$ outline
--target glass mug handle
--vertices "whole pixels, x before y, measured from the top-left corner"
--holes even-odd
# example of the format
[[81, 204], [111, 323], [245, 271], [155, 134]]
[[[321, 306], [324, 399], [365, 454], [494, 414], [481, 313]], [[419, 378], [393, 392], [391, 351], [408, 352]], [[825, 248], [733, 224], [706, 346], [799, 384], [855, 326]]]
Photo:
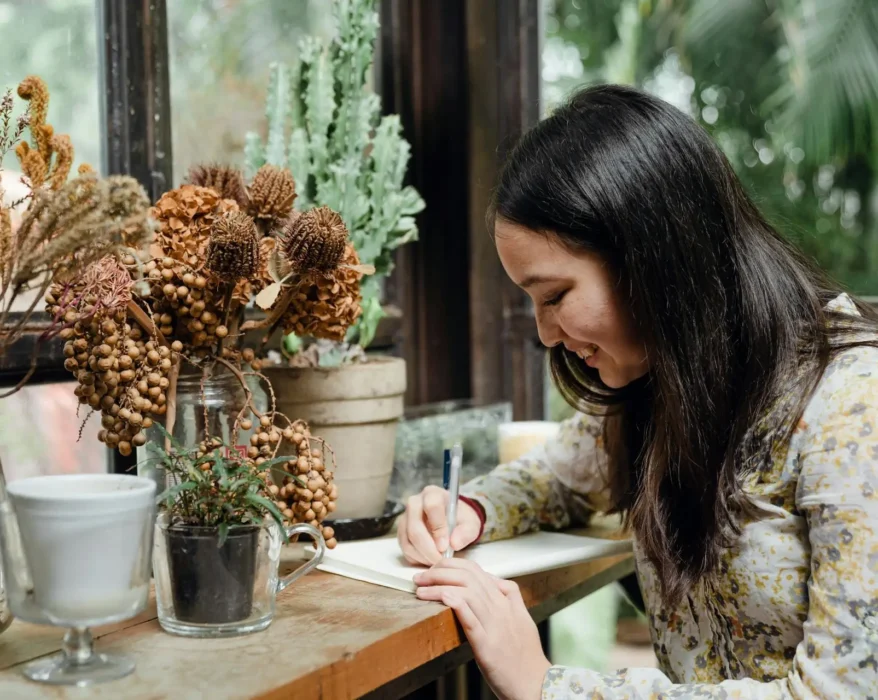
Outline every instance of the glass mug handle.
[[311, 525], [306, 523], [300, 523], [295, 525], [284, 528], [288, 538], [301, 534], [308, 535], [314, 540], [317, 550], [314, 556], [307, 562], [286, 576], [279, 579], [277, 586], [277, 592], [281, 592], [287, 587], [295, 581], [311, 571], [322, 561], [326, 551], [326, 546], [324, 538], [322, 534], [318, 529]]

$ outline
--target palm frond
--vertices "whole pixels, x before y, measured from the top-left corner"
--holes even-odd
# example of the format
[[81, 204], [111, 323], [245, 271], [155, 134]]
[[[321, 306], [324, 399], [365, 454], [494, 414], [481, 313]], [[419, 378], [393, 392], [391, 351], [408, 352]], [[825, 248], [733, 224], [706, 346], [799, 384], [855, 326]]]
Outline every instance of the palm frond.
[[813, 162], [824, 162], [873, 148], [872, 139], [878, 125], [878, 5], [871, 0], [821, 0], [817, 2], [786, 2], [781, 22], [791, 58], [788, 63], [789, 81], [765, 102], [768, 109], [779, 108], [781, 126], [797, 131], [807, 156]]

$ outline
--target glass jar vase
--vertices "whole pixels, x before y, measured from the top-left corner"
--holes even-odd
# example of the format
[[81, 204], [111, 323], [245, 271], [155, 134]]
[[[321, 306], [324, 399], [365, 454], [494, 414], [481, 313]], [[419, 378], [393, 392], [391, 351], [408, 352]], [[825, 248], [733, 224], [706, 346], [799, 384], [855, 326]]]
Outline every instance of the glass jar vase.
[[[253, 415], [248, 415], [254, 425], [248, 431], [240, 428], [235, 435], [234, 425], [247, 399], [246, 392], [237, 376], [223, 365], [217, 364], [203, 369], [185, 362], [176, 383], [175, 414], [171, 434], [178, 445], [183, 449], [195, 448], [207, 437], [218, 438], [225, 444], [245, 454], [250, 444], [250, 437], [257, 431], [258, 421]], [[146, 430], [147, 443], [137, 449], [137, 461], [138, 475], [153, 478], [157, 483], [158, 493], [164, 491], [169, 485], [162, 463], [162, 450], [165, 445], [165, 435], [156, 425]], [[268, 410], [268, 396], [254, 377], [246, 377], [247, 387], [251, 392], [253, 404], [260, 413]], [[169, 423], [167, 413], [155, 422], [165, 426]]]

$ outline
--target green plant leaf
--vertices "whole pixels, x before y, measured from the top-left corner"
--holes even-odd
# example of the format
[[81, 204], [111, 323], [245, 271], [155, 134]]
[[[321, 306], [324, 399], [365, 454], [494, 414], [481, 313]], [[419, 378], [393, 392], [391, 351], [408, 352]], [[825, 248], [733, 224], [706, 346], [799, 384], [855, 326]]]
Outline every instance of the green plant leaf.
[[224, 545], [227, 539], [229, 532], [229, 524], [225, 522], [219, 524], [218, 531], [218, 543], [217, 545], [219, 549]]
[[198, 486], [189, 480], [169, 487], [156, 498], [157, 503], [162, 504], [160, 503], [167, 502], [170, 506], [180, 492], [193, 490]]
[[260, 507], [270, 514], [277, 523], [283, 528], [283, 516], [275, 504], [264, 497], [257, 494], [249, 493], [244, 498], [249, 502]]
[[[168, 440], [175, 453], [186, 453], [187, 451], [172, 434], [171, 435], [161, 423], [156, 421], [153, 425], [161, 434], [164, 438]], [[163, 447], [159, 446], [158, 447], [163, 453], [167, 454]]]

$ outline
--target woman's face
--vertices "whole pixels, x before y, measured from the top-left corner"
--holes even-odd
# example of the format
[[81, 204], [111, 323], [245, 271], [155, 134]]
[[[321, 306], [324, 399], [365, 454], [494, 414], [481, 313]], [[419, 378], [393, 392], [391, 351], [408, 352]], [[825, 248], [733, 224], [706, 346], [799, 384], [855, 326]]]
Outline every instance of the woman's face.
[[506, 272], [513, 282], [526, 291], [533, 301], [541, 343], [549, 347], [561, 344], [599, 372], [601, 380], [608, 387], [618, 389], [645, 375], [648, 370], [646, 351], [635, 330], [633, 320], [618, 292], [616, 280], [607, 265], [597, 256], [588, 252], [570, 251], [559, 239], [531, 231], [498, 218], [495, 225], [495, 237], [497, 250]]

